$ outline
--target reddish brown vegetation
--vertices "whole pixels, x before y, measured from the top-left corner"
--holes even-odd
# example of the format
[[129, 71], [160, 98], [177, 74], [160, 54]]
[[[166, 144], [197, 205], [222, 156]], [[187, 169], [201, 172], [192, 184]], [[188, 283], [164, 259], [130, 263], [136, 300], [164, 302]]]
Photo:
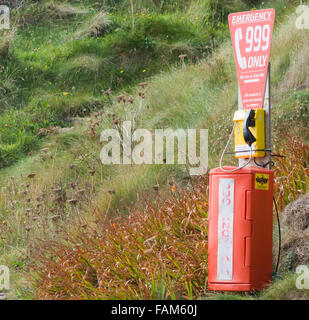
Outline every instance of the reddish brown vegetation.
[[157, 207], [153, 201], [148, 201], [144, 212], [133, 212], [127, 217], [106, 219], [104, 230], [101, 234], [85, 232], [77, 238], [69, 239], [70, 244], [57, 244], [51, 243], [45, 244], [45, 253], [49, 251], [49, 258], [43, 255], [39, 257], [39, 262], [35, 267], [39, 276], [37, 297], [42, 299], [147, 299], [170, 298], [193, 298], [202, 294], [206, 287], [207, 271], [207, 234], [208, 226], [207, 213], [208, 207], [206, 191], [208, 183], [207, 176], [195, 182], [194, 190], [189, 187], [178, 193], [177, 188], [165, 202], [163, 206]]
[[[128, 216], [123, 216], [115, 218], [106, 217], [102, 220], [103, 212], [95, 231], [89, 232], [89, 228], [69, 239], [68, 244], [50, 243], [45, 244], [44, 253], [39, 257], [38, 262], [34, 268], [39, 276], [37, 283], [37, 297], [41, 299], [150, 299], [185, 298], [190, 299], [205, 295], [206, 289], [207, 269], [208, 197], [207, 192], [208, 178], [206, 176], [194, 181], [185, 188], [171, 187], [171, 194], [163, 204], [156, 204], [155, 200], [147, 201], [144, 211], [135, 210]], [[280, 210], [298, 195], [308, 191], [309, 174], [308, 170], [309, 148], [300, 137], [287, 135], [283, 148], [276, 152], [286, 156], [285, 158], [276, 158], [276, 163], [274, 168], [276, 177], [275, 186], [275, 194]], [[97, 229], [104, 229], [99, 234]]]

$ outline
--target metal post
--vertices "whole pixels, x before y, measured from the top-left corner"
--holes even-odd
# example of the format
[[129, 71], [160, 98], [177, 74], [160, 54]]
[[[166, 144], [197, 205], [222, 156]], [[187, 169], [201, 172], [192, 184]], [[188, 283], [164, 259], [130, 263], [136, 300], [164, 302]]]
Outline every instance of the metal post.
[[269, 162], [268, 168], [271, 169], [271, 117], [271, 80], [270, 78], [271, 66], [269, 61], [266, 83], [264, 101], [263, 108], [265, 111], [265, 147], [267, 151], [266, 152], [265, 157], [260, 159], [260, 162], [265, 163]]
[[[265, 112], [265, 118], [264, 116], [265, 126], [265, 147], [266, 151], [265, 153], [265, 157], [260, 158], [256, 158], [256, 162], [260, 165], [264, 165], [268, 163], [267, 167], [271, 170], [271, 84], [270, 73], [271, 69], [270, 66], [270, 62], [269, 62], [266, 81], [264, 97], [263, 108]], [[238, 85], [238, 110], [242, 110], [242, 104], [240, 90]], [[239, 158], [239, 166], [241, 166], [249, 160], [245, 158]], [[249, 166], [257, 166], [252, 159], [248, 165]]]

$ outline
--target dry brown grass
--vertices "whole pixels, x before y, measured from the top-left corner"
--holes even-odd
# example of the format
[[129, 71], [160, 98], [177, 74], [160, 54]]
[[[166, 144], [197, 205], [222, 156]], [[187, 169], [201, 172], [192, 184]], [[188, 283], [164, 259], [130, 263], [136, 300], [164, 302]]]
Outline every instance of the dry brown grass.
[[292, 202], [286, 207], [282, 213], [282, 229], [283, 233], [282, 252], [281, 265], [282, 269], [293, 270], [299, 265], [309, 264], [309, 192], [305, 195], [300, 197], [296, 200]]
[[281, 84], [281, 90], [295, 90], [308, 89], [309, 87], [309, 44], [308, 39], [306, 40], [304, 39], [302, 48], [295, 48], [295, 52], [293, 57], [291, 57], [292, 62], [290, 67], [285, 76], [284, 80]]
[[[282, 80], [279, 85], [278, 92], [286, 93], [291, 89], [304, 89], [309, 87], [309, 69], [308, 65], [309, 57], [309, 34], [304, 30], [297, 30], [295, 23], [297, 16], [293, 13], [285, 23], [281, 24], [278, 31], [274, 35], [274, 40], [273, 40], [271, 57], [272, 65], [272, 69], [277, 69], [282, 63], [282, 59], [286, 54], [286, 57], [290, 62]], [[280, 100], [280, 97], [275, 97], [275, 101]]]
[[71, 17], [76, 15], [85, 14], [87, 13], [87, 10], [79, 9], [81, 8], [74, 7], [68, 3], [56, 3], [53, 1], [51, 1], [46, 4], [46, 9], [48, 10], [50, 17], [53, 17], [63, 19]]
[[[208, 208], [207, 195], [208, 178], [204, 177], [194, 182], [194, 189], [189, 185], [185, 190], [171, 185], [170, 195], [162, 206], [155, 201], [148, 199], [144, 210], [132, 211], [128, 217], [121, 216], [111, 219], [101, 211], [101, 215], [104, 220], [98, 225], [96, 230], [84, 232], [80, 231], [78, 236], [68, 239], [70, 244], [65, 244], [49, 242], [41, 244], [44, 249], [44, 253], [37, 257], [34, 268], [40, 276], [37, 282], [37, 297], [41, 299], [171, 299], [182, 298], [191, 299], [202, 295], [206, 292], [207, 270], [207, 239], [208, 225], [207, 212]], [[51, 258], [50, 254], [57, 258]], [[49, 257], [45, 256], [48, 251]]]
[[111, 24], [111, 20], [109, 20], [107, 15], [104, 11], [100, 11], [83, 27], [78, 31], [76, 32], [75, 37], [78, 38], [91, 37], [95, 37], [100, 36], [107, 32]]
[[8, 55], [10, 44], [14, 38], [16, 30], [14, 27], [9, 30], [0, 31], [0, 56], [5, 57]]

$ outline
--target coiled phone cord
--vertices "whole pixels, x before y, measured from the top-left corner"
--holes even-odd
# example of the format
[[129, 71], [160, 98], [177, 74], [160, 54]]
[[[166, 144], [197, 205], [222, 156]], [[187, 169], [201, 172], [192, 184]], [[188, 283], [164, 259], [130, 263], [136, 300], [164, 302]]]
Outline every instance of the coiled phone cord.
[[219, 165], [220, 169], [225, 172], [234, 172], [239, 170], [245, 167], [249, 164], [252, 159], [252, 146], [248, 146], [250, 147], [250, 157], [248, 161], [244, 164], [241, 166], [231, 170], [224, 169], [222, 165], [222, 161], [228, 147], [232, 138], [233, 134], [235, 130], [236, 122], [234, 122], [233, 128], [228, 140], [228, 141], [221, 155]]

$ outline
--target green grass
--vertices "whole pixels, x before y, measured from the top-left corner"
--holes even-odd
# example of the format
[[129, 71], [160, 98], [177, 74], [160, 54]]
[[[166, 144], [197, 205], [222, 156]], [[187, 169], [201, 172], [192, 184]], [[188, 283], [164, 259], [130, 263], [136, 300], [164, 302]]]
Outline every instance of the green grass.
[[[26, 155], [30, 148], [34, 148], [39, 144], [40, 138], [36, 136], [37, 129], [56, 125], [67, 126], [66, 118], [74, 116], [85, 116], [102, 104], [108, 104], [108, 99], [101, 93], [111, 87], [115, 91], [125, 89], [158, 73], [167, 70], [172, 66], [183, 65], [179, 55], [186, 55], [183, 62], [188, 63], [197, 62], [206, 57], [229, 35], [226, 20], [228, 13], [234, 11], [249, 10], [258, 5], [259, 1], [236, 1], [230, 1], [225, 4], [213, 0], [197, 1], [133, 1], [133, 18], [131, 14], [131, 1], [106, 1], [102, 3], [94, 1], [79, 2], [73, 1], [26, 1], [22, 7], [12, 8], [12, 24], [14, 28], [8, 32], [2, 32], [3, 37], [0, 42], [0, 52], [3, 56], [1, 67], [0, 88], [2, 92], [0, 112], [1, 125], [8, 125], [14, 117], [23, 118], [25, 112], [31, 112], [34, 108], [38, 118], [44, 118], [42, 122], [26, 117], [27, 125], [19, 123], [20, 130], [11, 143], [6, 141], [12, 132], [6, 130], [2, 132], [0, 167], [11, 165]], [[28, 140], [32, 141], [29, 148]], [[14, 109], [13, 113], [6, 111]]]
[[296, 280], [300, 275], [293, 272], [287, 272], [278, 278], [274, 279], [272, 283], [265, 289], [260, 292], [256, 293], [220, 293], [216, 292], [208, 293], [206, 300], [309, 300], [309, 289], [296, 289]]
[[271, 300], [309, 300], [309, 289], [296, 289], [296, 279], [301, 275], [290, 272], [285, 274], [282, 278], [277, 280], [270, 286], [261, 293], [260, 299]]
[[[159, 71], [165, 70], [174, 64], [180, 64], [179, 54], [186, 54], [186, 62], [194, 62], [208, 54], [215, 37], [218, 44], [226, 32], [226, 26], [214, 29], [206, 24], [203, 17], [195, 15], [174, 4], [176, 10], [172, 13], [167, 10], [173, 3], [154, 3], [153, 8], [138, 7], [134, 9], [134, 29], [132, 25], [132, 18], [126, 9], [127, 5], [124, 1], [122, 9], [114, 12], [113, 7], [94, 8], [92, 2], [81, 5], [74, 3], [65, 5], [57, 1], [51, 8], [45, 0], [35, 5], [26, 5], [18, 11], [13, 11], [13, 21], [16, 20], [16, 27], [9, 43], [3, 39], [8, 49], [2, 62], [0, 85], [5, 96], [1, 98], [3, 102], [0, 118], [2, 129], [0, 144], [1, 148], [0, 167], [8, 166], [25, 156], [30, 149], [38, 145], [40, 139], [36, 135], [37, 129], [58, 125], [68, 125], [65, 118], [75, 116], [85, 116], [102, 104], [107, 104], [108, 100], [102, 92], [110, 88], [116, 91], [148, 78]], [[26, 113], [34, 112], [36, 116], [26, 115], [25, 124], [13, 118], [22, 119]], [[14, 126], [10, 128], [10, 122], [15, 122], [20, 130], [13, 135]], [[107, 12], [100, 12], [104, 8]]]

